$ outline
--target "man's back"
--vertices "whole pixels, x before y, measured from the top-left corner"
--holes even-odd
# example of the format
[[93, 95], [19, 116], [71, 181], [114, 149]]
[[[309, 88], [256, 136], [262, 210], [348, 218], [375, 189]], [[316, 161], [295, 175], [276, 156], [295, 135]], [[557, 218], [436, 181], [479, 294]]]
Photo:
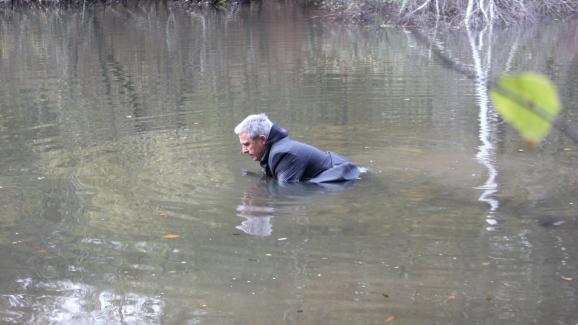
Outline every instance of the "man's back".
[[269, 145], [268, 150], [260, 164], [265, 168], [267, 174], [281, 182], [309, 182], [313, 183], [347, 181], [359, 178], [359, 171], [356, 166], [352, 164], [344, 158], [332, 152], [324, 152], [313, 146], [297, 141], [290, 139], [286, 131], [274, 125], [271, 130], [269, 138]]

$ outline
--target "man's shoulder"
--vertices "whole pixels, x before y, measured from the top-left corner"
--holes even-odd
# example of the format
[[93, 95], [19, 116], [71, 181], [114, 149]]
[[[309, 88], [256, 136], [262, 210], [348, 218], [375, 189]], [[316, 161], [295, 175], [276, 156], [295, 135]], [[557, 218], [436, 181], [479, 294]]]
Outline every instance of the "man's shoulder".
[[284, 137], [286, 138], [281, 139], [272, 145], [271, 149], [271, 153], [274, 153], [287, 152], [292, 150], [292, 148], [301, 143], [288, 137]]
[[299, 154], [305, 152], [317, 151], [321, 152], [319, 149], [311, 145], [287, 137], [277, 142], [272, 146], [271, 151], [273, 153], [288, 153]]
[[311, 145], [295, 140], [286, 138], [276, 143], [271, 149], [270, 156], [269, 155], [270, 161], [274, 160], [291, 158], [293, 160], [307, 162], [308, 165], [311, 161], [317, 162], [323, 162], [329, 154]]

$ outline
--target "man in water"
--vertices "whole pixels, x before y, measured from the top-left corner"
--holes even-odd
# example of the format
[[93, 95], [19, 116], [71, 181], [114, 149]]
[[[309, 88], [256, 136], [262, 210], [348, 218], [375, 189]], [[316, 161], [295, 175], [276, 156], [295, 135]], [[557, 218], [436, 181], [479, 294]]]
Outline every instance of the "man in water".
[[255, 161], [260, 161], [262, 174], [275, 179], [281, 183], [294, 183], [301, 182], [312, 183], [343, 182], [358, 179], [360, 174], [358, 167], [342, 157], [332, 152], [324, 152], [310, 145], [290, 139], [286, 130], [275, 125], [264, 113], [247, 116], [240, 124], [235, 127], [234, 131], [239, 137], [242, 153], [247, 154]]

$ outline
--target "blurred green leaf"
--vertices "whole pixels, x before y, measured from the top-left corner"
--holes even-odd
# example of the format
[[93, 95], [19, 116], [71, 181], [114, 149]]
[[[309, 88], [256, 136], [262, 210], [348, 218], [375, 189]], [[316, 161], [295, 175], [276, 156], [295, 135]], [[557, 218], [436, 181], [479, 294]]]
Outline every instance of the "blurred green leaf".
[[551, 123], [556, 117], [560, 109], [559, 101], [556, 89], [550, 80], [544, 76], [534, 73], [523, 73], [518, 75], [503, 77], [498, 81], [497, 85], [490, 90], [490, 94], [496, 109], [501, 116], [508, 122], [515, 127], [522, 137], [532, 144], [537, 144], [547, 135], [551, 127]]

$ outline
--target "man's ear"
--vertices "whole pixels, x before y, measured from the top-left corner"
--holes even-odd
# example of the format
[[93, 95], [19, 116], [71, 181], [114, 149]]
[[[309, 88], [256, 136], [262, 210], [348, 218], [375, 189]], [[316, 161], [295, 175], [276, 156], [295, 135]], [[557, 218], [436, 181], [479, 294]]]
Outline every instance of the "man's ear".
[[267, 137], [264, 135], [259, 135], [259, 138], [262, 142], [264, 145], [267, 141]]

